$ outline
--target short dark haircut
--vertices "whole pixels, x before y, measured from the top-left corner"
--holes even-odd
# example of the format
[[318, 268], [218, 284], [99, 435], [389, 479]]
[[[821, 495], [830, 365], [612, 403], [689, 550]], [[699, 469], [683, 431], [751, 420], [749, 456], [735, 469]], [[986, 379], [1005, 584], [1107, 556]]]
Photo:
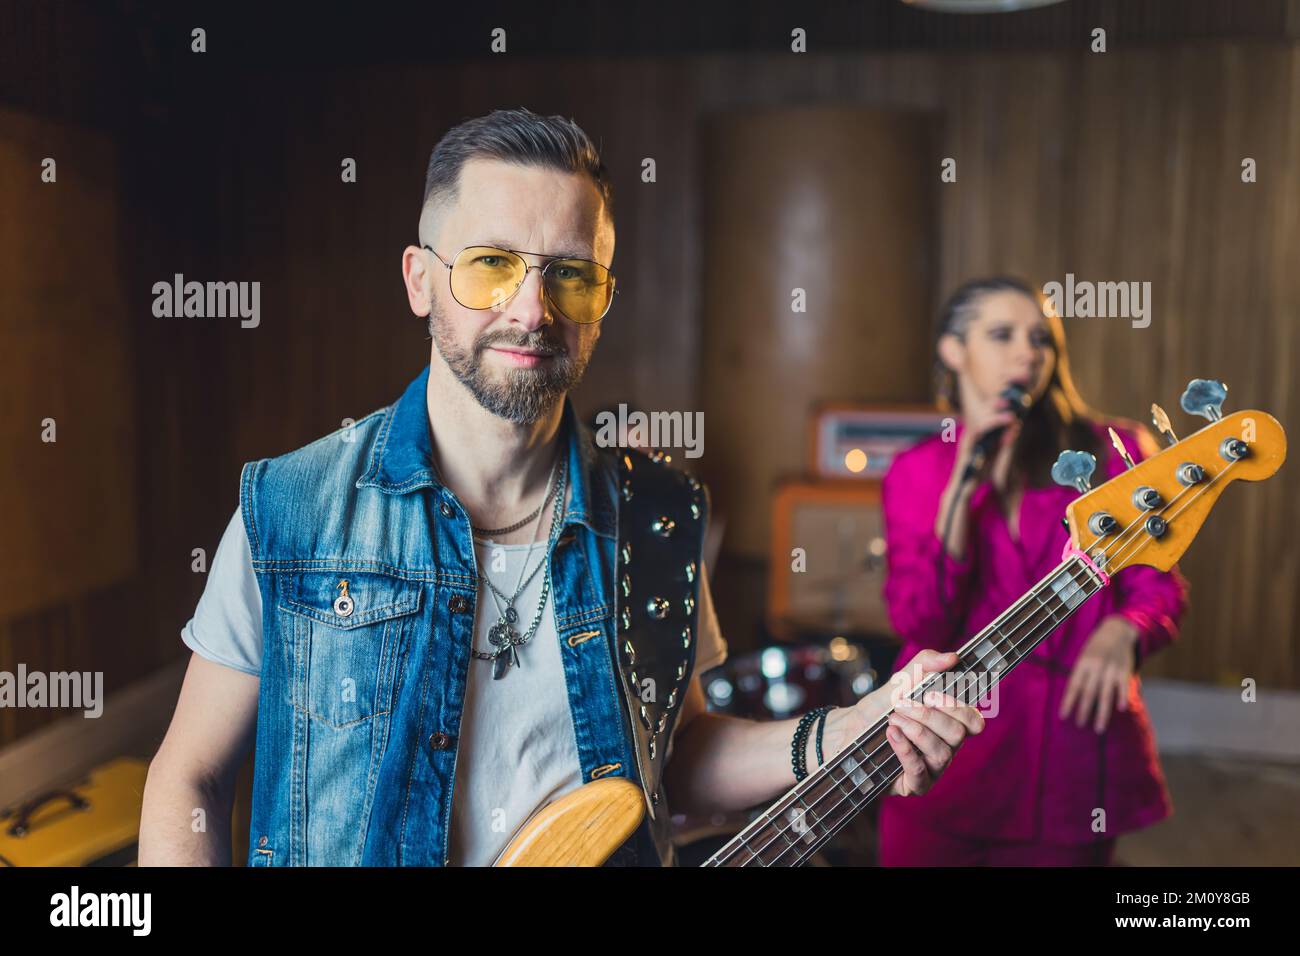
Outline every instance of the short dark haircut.
[[433, 148], [427, 168], [421, 214], [432, 198], [435, 206], [444, 206], [455, 200], [461, 168], [468, 159], [482, 158], [590, 175], [600, 193], [606, 214], [613, 223], [612, 185], [596, 145], [574, 121], [557, 115], [542, 116], [521, 108], [493, 111], [487, 115], [467, 120], [448, 131]]

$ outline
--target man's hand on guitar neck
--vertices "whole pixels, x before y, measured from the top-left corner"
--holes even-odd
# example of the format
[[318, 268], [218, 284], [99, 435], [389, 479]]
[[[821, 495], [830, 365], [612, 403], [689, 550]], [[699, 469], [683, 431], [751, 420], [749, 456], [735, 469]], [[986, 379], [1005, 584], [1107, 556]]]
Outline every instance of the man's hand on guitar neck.
[[[707, 712], [698, 678], [692, 680], [665, 777], [672, 812], [699, 815], [743, 810], [780, 796], [795, 784], [791, 766], [791, 740], [798, 720], [752, 721]], [[945, 695], [936, 705], [915, 704], [898, 708], [887, 732], [889, 743], [905, 771], [893, 783], [889, 792], [899, 795], [924, 794], [947, 766], [966, 735], [982, 732], [984, 719], [975, 709]], [[906, 691], [916, 687], [926, 674], [950, 669], [958, 660], [957, 654], [924, 650], [889, 682], [854, 705], [829, 712], [823, 735], [823, 755], [828, 762], [867, 729], [887, 715]], [[811, 773], [818, 767], [814, 737], [809, 734], [807, 767]]]
[[[981, 733], [985, 719], [976, 709], [946, 694], [930, 691], [921, 703], [913, 702], [907, 694], [922, 683], [926, 674], [946, 671], [959, 661], [957, 653], [922, 650], [885, 685], [865, 697], [852, 707], [838, 709], [828, 714], [823, 752], [827, 761], [891, 711], [886, 736], [904, 771], [892, 784], [888, 793], [900, 796], [923, 795], [949, 764], [955, 752], [967, 735]], [[817, 766], [814, 755], [807, 766], [811, 769]]]

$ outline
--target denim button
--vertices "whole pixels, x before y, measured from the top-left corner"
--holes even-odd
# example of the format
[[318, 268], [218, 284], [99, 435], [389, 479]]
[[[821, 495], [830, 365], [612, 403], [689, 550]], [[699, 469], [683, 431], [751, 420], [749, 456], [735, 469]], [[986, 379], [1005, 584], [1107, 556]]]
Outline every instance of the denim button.
[[264, 835], [259, 838], [258, 845], [261, 846], [265, 846], [268, 842], [268, 837]]
[[351, 615], [354, 609], [354, 602], [349, 592], [349, 582], [341, 579], [337, 587], [341, 592], [339, 596], [335, 601], [333, 605], [335, 613], [342, 617], [347, 617]]
[[453, 512], [452, 507], [445, 501], [440, 502], [440, 511], [443, 516], [449, 518], [452, 516]]
[[441, 732], [435, 732], [429, 737], [428, 744], [431, 749], [435, 751], [445, 751], [451, 749], [455, 742], [455, 738], [451, 735]]
[[462, 613], [466, 611], [469, 605], [468, 601], [463, 595], [455, 594], [449, 598], [448, 605], [449, 610], [454, 613]]

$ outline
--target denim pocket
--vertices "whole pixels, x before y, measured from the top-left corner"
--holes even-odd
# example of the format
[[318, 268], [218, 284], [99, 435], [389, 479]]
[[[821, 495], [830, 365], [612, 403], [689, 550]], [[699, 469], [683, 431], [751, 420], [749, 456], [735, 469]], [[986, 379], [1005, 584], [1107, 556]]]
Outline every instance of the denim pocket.
[[289, 575], [279, 609], [285, 616], [282, 632], [291, 679], [284, 684], [291, 705], [332, 728], [344, 729], [391, 711], [395, 674], [408, 628], [420, 606], [422, 593], [420, 584], [373, 572], [329, 571]]

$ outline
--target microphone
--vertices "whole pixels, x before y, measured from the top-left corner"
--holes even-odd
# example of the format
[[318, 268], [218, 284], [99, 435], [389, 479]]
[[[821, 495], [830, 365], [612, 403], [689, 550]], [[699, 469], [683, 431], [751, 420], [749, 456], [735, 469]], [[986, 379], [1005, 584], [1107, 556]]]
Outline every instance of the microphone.
[[[1003, 425], [986, 432], [975, 444], [971, 459], [963, 473], [962, 482], [968, 481], [983, 469], [988, 458], [996, 452], [1008, 426]], [[1000, 393], [1000, 397], [1008, 401], [1009, 409], [1020, 422], [1024, 422], [1032, 402], [1029, 393], [1023, 386], [1014, 383]]]

